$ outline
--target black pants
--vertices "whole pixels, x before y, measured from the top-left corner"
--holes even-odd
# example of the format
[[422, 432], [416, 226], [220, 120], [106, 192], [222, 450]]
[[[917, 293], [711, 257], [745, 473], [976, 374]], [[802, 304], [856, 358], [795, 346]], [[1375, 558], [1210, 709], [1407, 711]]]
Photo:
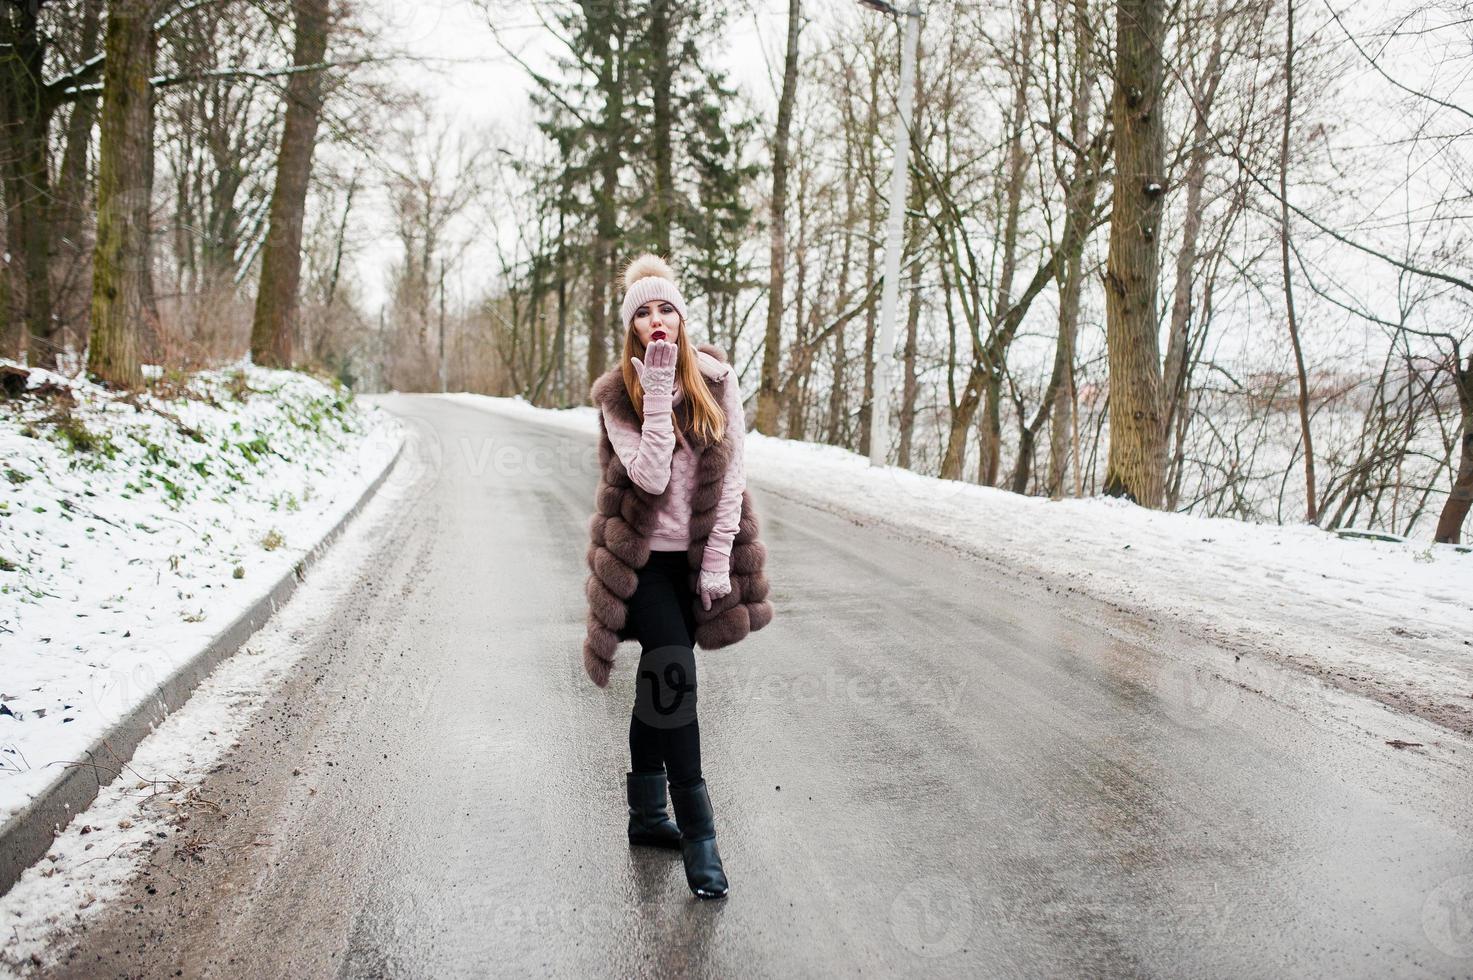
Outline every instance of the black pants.
[[648, 562], [638, 573], [638, 587], [628, 603], [630, 625], [641, 644], [641, 661], [636, 675], [637, 695], [631, 719], [629, 739], [633, 772], [666, 772], [671, 786], [690, 787], [701, 779], [699, 729], [696, 714], [696, 681], [693, 639], [695, 624], [686, 551], [652, 551]]

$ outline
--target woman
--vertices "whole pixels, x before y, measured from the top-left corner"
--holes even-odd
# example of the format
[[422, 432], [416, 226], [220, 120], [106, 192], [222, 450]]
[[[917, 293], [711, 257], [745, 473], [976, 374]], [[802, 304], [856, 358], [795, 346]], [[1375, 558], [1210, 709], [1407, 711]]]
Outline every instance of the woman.
[[[588, 633], [582, 653], [586, 672], [598, 687], [607, 686], [618, 642], [636, 638], [642, 647], [629, 733], [631, 770], [626, 776], [630, 843], [681, 850], [689, 888], [699, 898], [721, 898], [729, 889], [716, 844], [711, 804], [701, 770], [694, 645], [708, 650], [735, 643], [773, 618], [757, 521], [744, 481], [742, 400], [735, 373], [717, 347], [693, 347], [687, 335], [686, 306], [668, 265], [656, 256], [643, 255], [625, 271], [622, 316], [625, 333], [621, 363], [594, 382], [590, 399], [600, 410], [600, 476], [588, 555]], [[666, 813], [666, 781], [676, 818], [673, 824]]]

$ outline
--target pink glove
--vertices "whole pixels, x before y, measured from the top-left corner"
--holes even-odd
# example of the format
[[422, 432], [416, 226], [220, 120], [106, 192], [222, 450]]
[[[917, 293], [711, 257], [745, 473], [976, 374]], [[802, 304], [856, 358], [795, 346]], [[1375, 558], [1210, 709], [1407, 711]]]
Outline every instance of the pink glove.
[[655, 340], [646, 349], [647, 364], [643, 362], [637, 357], [630, 358], [645, 393], [659, 398], [673, 395], [677, 347], [675, 343], [663, 340]]
[[713, 571], [702, 568], [699, 577], [699, 589], [704, 610], [710, 610], [713, 601], [725, 596], [731, 592], [731, 585], [728, 571]]

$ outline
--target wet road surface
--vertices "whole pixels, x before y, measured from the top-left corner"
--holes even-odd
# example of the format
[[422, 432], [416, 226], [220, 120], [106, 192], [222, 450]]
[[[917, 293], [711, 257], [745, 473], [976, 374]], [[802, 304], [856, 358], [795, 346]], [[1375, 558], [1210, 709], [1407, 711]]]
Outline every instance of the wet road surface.
[[[430, 397], [390, 396], [380, 403], [409, 422], [415, 444], [393, 479], [412, 482], [411, 501], [382, 528], [379, 554], [321, 635], [309, 636], [300, 669], [203, 789], [225, 816], [196, 815], [184, 845], [161, 849], [130, 895], [92, 922], [58, 976], [788, 976], [839, 975], [1462, 976], [1473, 972], [1473, 823], [1466, 743], [1438, 734], [1437, 751], [1395, 751], [1379, 736], [1385, 708], [1349, 706], [1292, 677], [1244, 679], [1191, 667], [1195, 641], [1129, 622], [1105, 605], [1063, 595], [987, 561], [808, 506], [750, 476], [768, 550], [776, 620], [732, 649], [698, 653], [703, 760], [732, 893], [721, 903], [691, 898], [676, 853], [627, 847], [623, 797], [636, 645], [623, 644], [610, 688], [598, 690], [581, 673], [587, 526], [596, 478], [592, 439]], [[1133, 630], [1155, 638], [1155, 651], [1122, 637]]]

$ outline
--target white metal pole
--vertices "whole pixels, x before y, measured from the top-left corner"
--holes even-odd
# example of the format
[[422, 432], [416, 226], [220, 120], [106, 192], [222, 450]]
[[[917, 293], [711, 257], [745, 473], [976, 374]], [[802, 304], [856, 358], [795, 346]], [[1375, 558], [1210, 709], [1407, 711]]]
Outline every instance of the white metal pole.
[[904, 13], [906, 18], [894, 142], [894, 157], [887, 227], [880, 335], [877, 339], [870, 440], [870, 462], [873, 467], [886, 465], [889, 439], [890, 381], [894, 359], [900, 269], [906, 201], [908, 193], [908, 167], [915, 70], [921, 12], [918, 0], [912, 0], [911, 8]]

